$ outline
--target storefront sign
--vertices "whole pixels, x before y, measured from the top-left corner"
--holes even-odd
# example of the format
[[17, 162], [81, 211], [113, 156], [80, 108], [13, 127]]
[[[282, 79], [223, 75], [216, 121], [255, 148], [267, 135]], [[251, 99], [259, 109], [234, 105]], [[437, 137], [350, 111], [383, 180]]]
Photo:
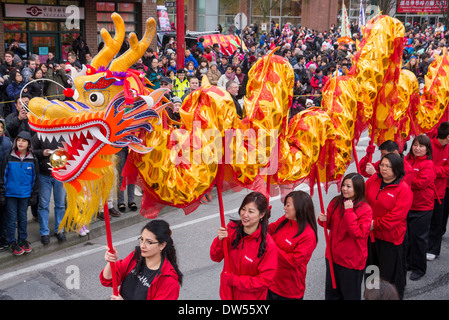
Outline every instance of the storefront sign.
[[[68, 8], [64, 6], [51, 6], [33, 5], [11, 4], [5, 4], [5, 12], [4, 16], [7, 18], [13, 17], [16, 18], [22, 18], [45, 19], [65, 19], [70, 18], [73, 12], [70, 10], [65, 10]], [[80, 19], [84, 19], [84, 8], [80, 7], [79, 8]]]
[[398, 4], [397, 13], [440, 13], [447, 10], [448, 6], [448, 0], [398, 0]]

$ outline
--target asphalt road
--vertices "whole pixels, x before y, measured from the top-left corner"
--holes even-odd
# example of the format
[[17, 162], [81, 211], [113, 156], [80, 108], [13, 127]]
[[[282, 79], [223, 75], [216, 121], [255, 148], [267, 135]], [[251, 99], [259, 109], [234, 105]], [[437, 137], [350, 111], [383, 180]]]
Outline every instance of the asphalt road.
[[[113, 289], [102, 287], [99, 281], [99, 274], [105, 264], [104, 257], [106, 238], [102, 236], [93, 240], [4, 269], [0, 271], [0, 300], [108, 300]], [[223, 265], [212, 261], [209, 256], [209, 248], [220, 224], [218, 202], [216, 198], [212, 203], [201, 206], [194, 212], [187, 216], [180, 210], [173, 211], [163, 210], [158, 218], [163, 219], [170, 223], [178, 256], [180, 268], [184, 275], [184, 284], [181, 289], [180, 300], [218, 300], [219, 278]], [[428, 263], [428, 273], [418, 281], [407, 281], [405, 300], [449, 300], [449, 271], [447, 267], [449, 263], [449, 236], [443, 237], [442, 255], [434, 261]], [[323, 229], [319, 227], [319, 241], [308, 267], [304, 300], [324, 300], [325, 268], [324, 252], [325, 244]], [[124, 258], [138, 243], [137, 238], [143, 225], [139, 223], [122, 229], [113, 233], [113, 241], [118, 250], [120, 258]], [[227, 218], [237, 215], [237, 209], [248, 190], [238, 193], [229, 192], [224, 195], [224, 204]], [[283, 206], [278, 195], [269, 200], [272, 207], [272, 222], [283, 215]], [[323, 190], [325, 207], [338, 192], [334, 184], [326, 195]], [[363, 156], [368, 140], [363, 138], [357, 148], [359, 159]], [[316, 216], [320, 209], [317, 189], [313, 195]], [[306, 192], [310, 190], [308, 186], [302, 185], [298, 187]], [[356, 170], [353, 163], [348, 169], [348, 173]]]

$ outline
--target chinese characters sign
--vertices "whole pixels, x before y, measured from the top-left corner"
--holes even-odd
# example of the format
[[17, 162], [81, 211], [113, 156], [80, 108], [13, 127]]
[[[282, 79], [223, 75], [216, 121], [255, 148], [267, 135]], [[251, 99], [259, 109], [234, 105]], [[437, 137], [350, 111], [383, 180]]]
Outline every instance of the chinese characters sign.
[[398, 4], [397, 13], [440, 13], [447, 10], [448, 4], [447, 0], [398, 0]]

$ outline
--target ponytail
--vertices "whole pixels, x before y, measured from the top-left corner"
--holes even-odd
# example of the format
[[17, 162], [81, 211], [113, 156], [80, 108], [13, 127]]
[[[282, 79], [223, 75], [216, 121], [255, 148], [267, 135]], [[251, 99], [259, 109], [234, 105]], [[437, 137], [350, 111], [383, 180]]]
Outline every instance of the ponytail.
[[[163, 243], [165, 242], [166, 244], [164, 248], [161, 252], [162, 260], [166, 257], [175, 270], [178, 276], [178, 281], [180, 285], [182, 285], [183, 279], [183, 275], [178, 266], [177, 259], [176, 251], [173, 240], [171, 236], [172, 233], [167, 222], [163, 220], [152, 220], [143, 227], [142, 230], [147, 230], [151, 232], [155, 235], [158, 242]], [[138, 275], [143, 271], [143, 267], [145, 264], [145, 259], [141, 255], [140, 245], [136, 247], [134, 258], [137, 262], [136, 269], [136, 275]]]
[[[254, 202], [256, 206], [260, 213], [264, 213], [263, 217], [259, 220], [259, 225], [261, 229], [261, 241], [258, 252], [258, 258], [261, 258], [265, 252], [266, 248], [266, 239], [268, 231], [269, 218], [271, 217], [271, 206], [268, 206], [268, 202], [266, 197], [262, 194], [258, 192], [252, 192], [245, 197], [239, 209], [239, 213], [244, 206], [249, 203]], [[243, 226], [241, 220], [237, 221], [233, 221], [237, 224], [236, 231], [236, 237], [231, 244], [233, 248], [237, 248], [238, 245], [243, 236]]]

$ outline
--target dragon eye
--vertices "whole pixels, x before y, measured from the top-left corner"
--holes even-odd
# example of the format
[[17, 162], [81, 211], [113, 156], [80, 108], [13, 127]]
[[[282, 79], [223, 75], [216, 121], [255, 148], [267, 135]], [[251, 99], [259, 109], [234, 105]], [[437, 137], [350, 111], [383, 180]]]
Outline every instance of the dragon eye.
[[93, 106], [98, 107], [104, 104], [105, 99], [103, 94], [100, 92], [93, 92], [89, 94], [89, 101]]

